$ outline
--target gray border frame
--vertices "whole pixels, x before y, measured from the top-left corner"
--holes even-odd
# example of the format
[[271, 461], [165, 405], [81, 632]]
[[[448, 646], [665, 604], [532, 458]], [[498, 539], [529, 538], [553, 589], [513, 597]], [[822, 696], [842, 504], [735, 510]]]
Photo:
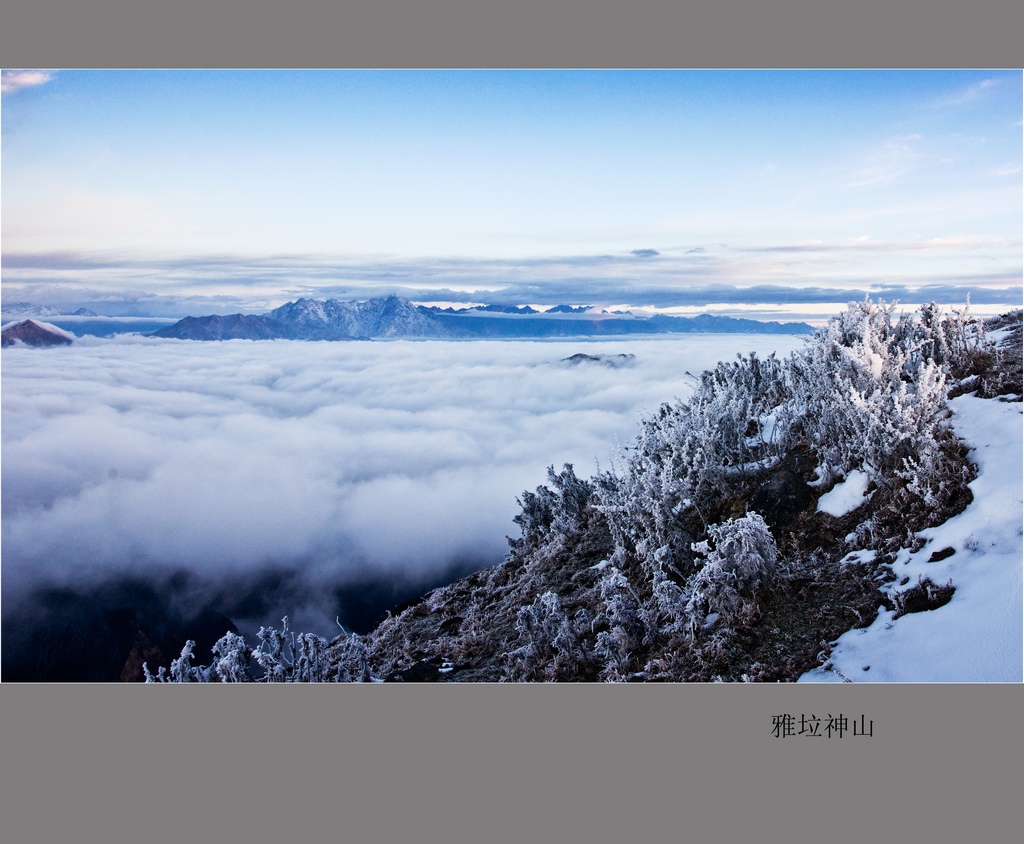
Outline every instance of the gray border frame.
[[[869, 828], [891, 837], [1000, 841], [1014, 838], [1024, 738], [1019, 725], [1023, 690], [1020, 685], [501, 687], [497, 686], [189, 688], [0, 685], [0, 834], [19, 842], [102, 838], [112, 842], [292, 838], [391, 841], [414, 832], [455, 841], [587, 840], [724, 841], [780, 833], [795, 841], [861, 841]], [[1002, 0], [942, 7], [924, 0], [862, 3], [828, 11], [816, 0], [722, 1], [702, 10], [660, 0], [609, 5], [581, 0], [503, 4], [489, 10], [470, 0], [385, 0], [358, 8], [307, 0], [267, 8], [240, 0], [190, 1], [143, 8], [130, 0], [38, 0], [5, 10], [0, 54], [5, 66], [285, 67], [619, 67], [1020, 67], [1021, 6]], [[772, 716], [841, 713], [874, 720], [873, 737], [775, 737]]]
[[305, 0], [273, 5], [233, 0], [189, 0], [141, 7], [137, 0], [25, 0], [5, 11], [0, 50], [5, 67], [849, 67], [1020, 67], [1024, 14], [1012, 0], [988, 0], [942, 5], [926, 0], [863, 0], [857, 4], [825, 5], [819, 0], [724, 0], [699, 6], [670, 0], [637, 0], [615, 3], [599, 0], [530, 0], [484, 7], [478, 0], [383, 0], [360, 4]]

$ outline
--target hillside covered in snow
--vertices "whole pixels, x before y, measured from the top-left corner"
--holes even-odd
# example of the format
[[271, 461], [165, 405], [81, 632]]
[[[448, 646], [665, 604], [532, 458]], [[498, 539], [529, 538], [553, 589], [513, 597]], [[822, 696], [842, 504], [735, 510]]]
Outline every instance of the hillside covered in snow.
[[1021, 675], [1021, 312], [988, 323], [926, 305], [917, 315], [896, 316], [895, 306], [865, 301], [851, 306], [786, 359], [743, 357], [704, 373], [691, 399], [664, 405], [642, 422], [640, 433], [609, 470], [583, 480], [568, 464], [522, 498], [506, 562], [443, 587], [394, 610], [365, 636], [346, 633], [332, 640], [265, 626], [254, 647], [232, 632], [216, 643], [209, 665], [187, 644], [179, 660], [146, 676], [158, 680], [346, 681], [378, 679], [413, 681], [1020, 681]]

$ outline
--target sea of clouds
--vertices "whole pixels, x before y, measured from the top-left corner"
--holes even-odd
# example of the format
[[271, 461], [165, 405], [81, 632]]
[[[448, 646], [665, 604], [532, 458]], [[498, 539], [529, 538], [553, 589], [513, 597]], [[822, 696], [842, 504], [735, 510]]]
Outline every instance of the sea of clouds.
[[[91, 589], [126, 578], [150, 580], [172, 600], [211, 607], [248, 631], [290, 614], [294, 628], [337, 634], [336, 620], [363, 629], [389, 605], [463, 574], [500, 563], [507, 549], [506, 535], [516, 536], [517, 495], [546, 481], [546, 467], [571, 463], [583, 478], [611, 467], [617, 443], [630, 444], [640, 415], [691, 391], [696, 374], [737, 353], [786, 354], [803, 343], [798, 337], [762, 335], [694, 335], [669, 338], [558, 342], [362, 342], [230, 341], [217, 344], [124, 336], [113, 339], [86, 338], [62, 349], [9, 348], [2, 357], [2, 580], [5, 618], [46, 584]], [[627, 367], [562, 362], [578, 353], [636, 356]]]

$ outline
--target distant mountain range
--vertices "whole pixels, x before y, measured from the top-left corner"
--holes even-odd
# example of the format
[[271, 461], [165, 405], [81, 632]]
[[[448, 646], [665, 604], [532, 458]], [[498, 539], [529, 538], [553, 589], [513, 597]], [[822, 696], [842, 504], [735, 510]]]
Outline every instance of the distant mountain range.
[[35, 305], [25, 302], [15, 302], [13, 303], [4, 303], [0, 309], [0, 318], [4, 322], [35, 317], [76, 316], [97, 317], [96, 313], [86, 308], [80, 308], [73, 311], [63, 310], [54, 306], [42, 305]]
[[689, 318], [664, 316], [642, 317], [629, 314], [595, 313], [585, 306], [560, 305], [546, 313], [508, 306], [491, 306], [458, 310], [423, 307], [397, 295], [360, 301], [300, 299], [261, 315], [236, 314], [187, 317], [148, 336], [194, 340], [261, 339], [329, 340], [421, 338], [436, 339], [511, 339], [691, 333], [811, 334], [814, 329], [805, 323], [781, 323], [705, 315]]

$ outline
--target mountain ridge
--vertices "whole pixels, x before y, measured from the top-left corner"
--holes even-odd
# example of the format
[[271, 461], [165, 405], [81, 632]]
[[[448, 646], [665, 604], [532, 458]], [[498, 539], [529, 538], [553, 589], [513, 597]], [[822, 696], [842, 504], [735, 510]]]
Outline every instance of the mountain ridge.
[[87, 308], [81, 307], [73, 311], [46, 305], [37, 305], [27, 302], [15, 302], [13, 303], [5, 303], [0, 310], [0, 319], [6, 322], [18, 319], [61, 316], [76, 316], [95, 317], [99, 315]]
[[649, 317], [585, 313], [570, 306], [559, 306], [559, 318], [552, 318], [529, 309], [474, 309], [447, 311], [416, 305], [408, 299], [394, 295], [364, 300], [349, 300], [300, 298], [261, 315], [241, 314], [188, 317], [147, 336], [191, 340], [262, 339], [324, 340], [387, 339], [523, 339], [553, 337], [636, 335], [678, 333], [736, 333], [811, 334], [814, 328], [804, 323], [765, 322], [704, 314], [691, 318], [660, 315]]

